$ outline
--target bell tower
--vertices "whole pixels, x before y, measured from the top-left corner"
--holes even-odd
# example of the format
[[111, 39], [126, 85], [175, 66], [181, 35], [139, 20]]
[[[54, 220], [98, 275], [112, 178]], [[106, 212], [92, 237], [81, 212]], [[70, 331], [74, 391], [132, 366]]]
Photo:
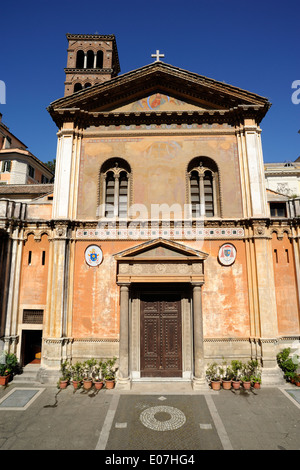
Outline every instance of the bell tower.
[[68, 96], [80, 90], [108, 80], [118, 75], [120, 71], [120, 67], [115, 35], [101, 35], [95, 34], [91, 35], [79, 34], [67, 34], [68, 46], [67, 66], [65, 70], [66, 75], [64, 96]]

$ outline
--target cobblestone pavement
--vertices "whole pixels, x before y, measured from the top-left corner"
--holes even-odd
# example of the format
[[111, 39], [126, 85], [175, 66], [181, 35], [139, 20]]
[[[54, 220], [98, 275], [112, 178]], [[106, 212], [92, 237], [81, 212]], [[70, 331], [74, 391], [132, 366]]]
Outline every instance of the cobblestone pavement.
[[197, 393], [177, 393], [166, 389], [162, 386], [160, 391], [155, 393], [137, 391], [123, 392], [116, 390], [85, 391], [81, 390], [74, 392], [70, 385], [66, 390], [59, 391], [56, 387], [38, 384], [30, 385], [11, 383], [5, 388], [0, 386], [0, 450], [102, 450], [101, 458], [107, 454], [119, 456], [124, 452], [137, 451], [170, 451], [233, 450], [300, 450], [300, 389], [287, 387], [286, 390], [277, 388], [263, 388], [257, 391], [227, 391], [213, 392], [209, 390]]

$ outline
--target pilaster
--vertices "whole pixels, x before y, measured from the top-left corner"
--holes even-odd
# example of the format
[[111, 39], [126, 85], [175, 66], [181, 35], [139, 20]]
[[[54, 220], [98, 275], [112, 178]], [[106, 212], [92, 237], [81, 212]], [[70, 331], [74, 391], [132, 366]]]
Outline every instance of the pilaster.
[[193, 291], [193, 331], [194, 353], [194, 369], [193, 388], [196, 389], [203, 387], [205, 383], [204, 362], [204, 349], [203, 326], [202, 303], [202, 283], [197, 283], [192, 285]]

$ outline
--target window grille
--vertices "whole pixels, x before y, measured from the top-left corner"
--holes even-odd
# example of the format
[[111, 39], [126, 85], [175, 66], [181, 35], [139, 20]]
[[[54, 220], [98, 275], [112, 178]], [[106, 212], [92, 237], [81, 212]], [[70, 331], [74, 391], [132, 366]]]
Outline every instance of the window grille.
[[23, 311], [23, 323], [28, 324], [42, 324], [43, 322], [43, 310], [25, 309]]

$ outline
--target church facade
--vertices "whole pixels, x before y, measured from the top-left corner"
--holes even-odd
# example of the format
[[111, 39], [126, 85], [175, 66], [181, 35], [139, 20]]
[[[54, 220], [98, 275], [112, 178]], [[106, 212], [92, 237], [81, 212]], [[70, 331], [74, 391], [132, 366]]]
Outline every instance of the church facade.
[[265, 183], [260, 124], [270, 107], [269, 100], [256, 94], [173, 66], [159, 60], [121, 76], [115, 37], [98, 35], [68, 35], [68, 59], [66, 71], [65, 96], [51, 103], [48, 110], [58, 129], [58, 137], [54, 191], [27, 204], [0, 200], [2, 290], [0, 335], [5, 349], [16, 353], [24, 365], [31, 361], [33, 344], [40, 357], [39, 379], [45, 382], [56, 378], [62, 359], [73, 361], [118, 356], [118, 386], [128, 388], [133, 381], [158, 381], [175, 380], [190, 381], [195, 388], [204, 386], [206, 365], [213, 361], [258, 359], [263, 367], [263, 381], [275, 384], [279, 376], [275, 354], [299, 338], [300, 273], [299, 268], [299, 207], [296, 202], [283, 201], [287, 208], [293, 203], [293, 212], [271, 215]]

